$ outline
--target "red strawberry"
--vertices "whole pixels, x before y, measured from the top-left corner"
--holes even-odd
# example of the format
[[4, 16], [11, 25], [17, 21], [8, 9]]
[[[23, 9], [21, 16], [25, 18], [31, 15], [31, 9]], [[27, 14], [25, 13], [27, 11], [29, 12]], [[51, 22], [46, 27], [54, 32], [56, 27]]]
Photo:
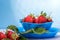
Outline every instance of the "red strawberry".
[[11, 38], [11, 36], [13, 32], [11, 31], [7, 31], [7, 38]]
[[52, 19], [49, 19], [46, 21], [51, 22], [52, 22]]
[[34, 23], [39, 23], [38, 20], [38, 18], [35, 18], [34, 21]]
[[42, 13], [44, 12], [42, 11], [40, 16], [38, 17], [38, 21], [39, 23], [43, 23], [47, 22], [46, 13]]
[[52, 22], [52, 20], [50, 16], [47, 18], [47, 22]]
[[37, 22], [42, 23], [48, 22], [47, 21], [46, 17], [42, 16], [39, 16], [38, 19], [39, 21]]
[[1, 32], [0, 33], [0, 40], [7, 38], [5, 34]]
[[11, 40], [17, 40], [18, 36], [15, 32], [9, 31], [7, 31], [7, 37]]
[[23, 21], [24, 22], [25, 22], [25, 18], [21, 20]]
[[34, 16], [31, 14], [29, 15], [26, 17], [25, 17], [23, 21], [25, 22], [29, 22], [33, 23], [34, 19]]

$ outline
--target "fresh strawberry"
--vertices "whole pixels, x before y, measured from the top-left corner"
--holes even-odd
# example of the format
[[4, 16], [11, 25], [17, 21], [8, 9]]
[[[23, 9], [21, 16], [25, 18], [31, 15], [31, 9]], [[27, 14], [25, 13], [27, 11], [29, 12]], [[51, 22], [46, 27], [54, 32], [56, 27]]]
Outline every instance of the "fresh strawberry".
[[52, 18], [50, 16], [47, 18], [47, 22], [52, 22]]
[[42, 16], [39, 16], [38, 19], [39, 21], [37, 22], [42, 23], [48, 22], [47, 21], [46, 17]]
[[35, 19], [35, 23], [38, 23], [38, 19]]
[[47, 22], [46, 13], [41, 12], [41, 14], [38, 18], [38, 22], [41, 23], [43, 23]]
[[34, 20], [34, 23], [39, 23], [38, 20], [37, 16]]
[[23, 21], [24, 22], [25, 22], [25, 18], [21, 20]]
[[9, 31], [7, 31], [7, 38], [9, 38], [11, 40], [17, 40], [18, 36], [15, 32]]
[[7, 38], [5, 34], [1, 32], [0, 33], [0, 40]]
[[33, 23], [35, 17], [31, 14], [29, 15], [26, 17], [25, 17], [23, 21], [25, 22], [29, 22]]
[[52, 22], [52, 19], [48, 19], [48, 22]]
[[13, 32], [11, 31], [7, 31], [7, 38], [11, 38], [11, 36]]

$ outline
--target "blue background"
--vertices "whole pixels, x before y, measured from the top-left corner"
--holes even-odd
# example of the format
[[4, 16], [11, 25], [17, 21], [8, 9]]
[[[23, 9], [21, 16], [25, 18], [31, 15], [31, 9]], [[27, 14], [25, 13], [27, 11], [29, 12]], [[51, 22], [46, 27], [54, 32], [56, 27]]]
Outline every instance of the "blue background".
[[28, 15], [30, 12], [36, 14], [34, 15], [39, 15], [39, 14], [42, 10], [47, 12], [48, 15], [52, 15], [51, 16], [54, 21], [53, 25], [51, 26], [54, 27], [60, 28], [60, 0], [0, 0], [0, 30], [2, 28], [6, 28], [7, 26], [12, 24], [17, 26], [18, 27], [23, 26], [19, 23], [19, 19], [24, 18], [24, 16]]

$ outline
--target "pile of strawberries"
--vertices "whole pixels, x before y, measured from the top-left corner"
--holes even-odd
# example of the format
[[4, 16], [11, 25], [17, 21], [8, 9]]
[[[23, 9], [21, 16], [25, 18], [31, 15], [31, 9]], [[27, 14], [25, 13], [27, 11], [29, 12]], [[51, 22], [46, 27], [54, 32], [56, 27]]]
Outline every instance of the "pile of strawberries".
[[18, 37], [20, 36], [16, 35], [18, 34], [12, 31], [10, 31], [8, 30], [5, 34], [2, 32], [0, 32], [0, 40], [18, 40]]
[[40, 15], [37, 17], [36, 17], [32, 14], [29, 15], [24, 18], [23, 21], [24, 22], [36, 23], [43, 23], [48, 22], [52, 22], [52, 18], [51, 17], [46, 15], [46, 12], [41, 11], [41, 15]]

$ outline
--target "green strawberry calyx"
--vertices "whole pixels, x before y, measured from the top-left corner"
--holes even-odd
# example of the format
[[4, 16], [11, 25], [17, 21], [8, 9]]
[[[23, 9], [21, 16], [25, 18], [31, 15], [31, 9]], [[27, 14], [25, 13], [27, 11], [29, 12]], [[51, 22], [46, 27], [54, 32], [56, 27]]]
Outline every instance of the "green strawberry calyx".
[[40, 16], [47, 16], [47, 13], [42, 11], [41, 11], [40, 15], [41, 14]]

